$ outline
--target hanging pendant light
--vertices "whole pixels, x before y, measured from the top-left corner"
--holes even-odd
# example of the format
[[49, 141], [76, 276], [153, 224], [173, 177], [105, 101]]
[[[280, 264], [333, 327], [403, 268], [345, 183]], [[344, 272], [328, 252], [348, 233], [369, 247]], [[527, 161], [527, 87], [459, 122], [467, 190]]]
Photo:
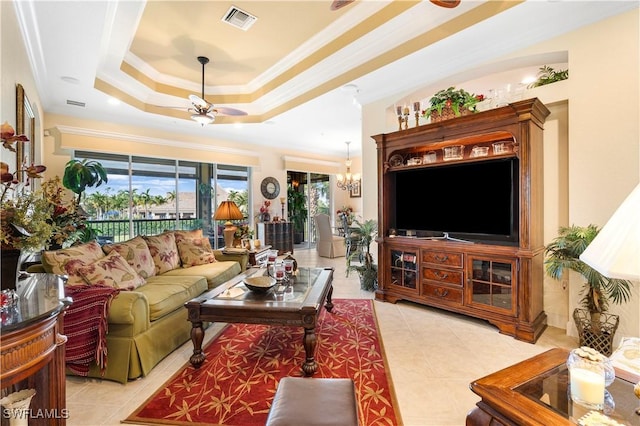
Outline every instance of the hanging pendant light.
[[352, 174], [350, 169], [352, 163], [349, 156], [349, 147], [350, 141], [346, 141], [347, 147], [347, 160], [345, 161], [346, 169], [346, 174], [337, 174], [336, 181], [337, 179], [337, 188], [344, 190], [351, 190], [355, 188], [360, 185], [360, 174]]

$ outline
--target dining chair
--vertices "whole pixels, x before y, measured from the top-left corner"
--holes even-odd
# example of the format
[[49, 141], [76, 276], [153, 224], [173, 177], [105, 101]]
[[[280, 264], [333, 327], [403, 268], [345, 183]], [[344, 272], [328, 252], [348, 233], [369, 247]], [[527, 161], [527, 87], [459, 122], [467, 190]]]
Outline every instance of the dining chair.
[[314, 217], [317, 233], [316, 249], [319, 256], [324, 257], [333, 258], [346, 256], [346, 249], [344, 237], [333, 234], [329, 216], [325, 214], [318, 214]]

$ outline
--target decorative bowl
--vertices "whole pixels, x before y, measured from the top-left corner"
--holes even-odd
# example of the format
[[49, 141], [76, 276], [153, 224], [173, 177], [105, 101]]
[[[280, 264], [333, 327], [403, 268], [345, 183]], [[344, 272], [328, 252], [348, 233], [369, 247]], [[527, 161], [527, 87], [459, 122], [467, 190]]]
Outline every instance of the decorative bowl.
[[248, 289], [255, 292], [264, 293], [276, 285], [277, 283], [276, 279], [269, 276], [260, 276], [258, 277], [252, 277], [246, 278], [242, 281]]

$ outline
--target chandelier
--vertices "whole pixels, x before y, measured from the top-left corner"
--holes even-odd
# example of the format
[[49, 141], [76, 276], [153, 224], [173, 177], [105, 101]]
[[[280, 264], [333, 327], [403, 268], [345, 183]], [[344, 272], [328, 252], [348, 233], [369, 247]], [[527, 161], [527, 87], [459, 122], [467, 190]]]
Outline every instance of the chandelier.
[[346, 169], [346, 174], [337, 174], [337, 188], [344, 190], [352, 190], [360, 185], [360, 174], [352, 174], [350, 169], [352, 163], [349, 156], [349, 147], [350, 141], [346, 141], [347, 147], [347, 160], [345, 161]]

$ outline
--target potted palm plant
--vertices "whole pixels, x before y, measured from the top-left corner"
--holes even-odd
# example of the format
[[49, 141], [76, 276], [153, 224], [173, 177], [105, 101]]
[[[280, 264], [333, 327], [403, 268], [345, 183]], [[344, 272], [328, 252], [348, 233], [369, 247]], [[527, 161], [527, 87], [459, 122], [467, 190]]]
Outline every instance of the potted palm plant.
[[[376, 237], [378, 226], [376, 220], [370, 219], [363, 222], [354, 219], [351, 229], [351, 238], [359, 241], [357, 250], [351, 253], [347, 258], [347, 268], [346, 272], [348, 277], [350, 271], [355, 271], [359, 274], [361, 287], [363, 290], [372, 291], [377, 289], [378, 281], [378, 270], [376, 265], [370, 252], [370, 245]], [[359, 264], [353, 264], [353, 262], [359, 260]]]
[[86, 242], [97, 238], [98, 234], [97, 230], [89, 226], [85, 226], [87, 215], [81, 206], [82, 197], [87, 188], [97, 187], [108, 182], [107, 172], [101, 163], [93, 160], [82, 159], [84, 160], [72, 159], [66, 164], [62, 181], [63, 186], [73, 192], [77, 197], [75, 203], [75, 211], [80, 223], [78, 237], [79, 241]]
[[619, 320], [618, 316], [607, 313], [610, 302], [621, 304], [628, 301], [631, 295], [631, 281], [606, 277], [582, 261], [578, 258], [599, 232], [599, 228], [593, 224], [586, 227], [577, 226], [561, 227], [558, 235], [550, 244], [545, 247], [545, 269], [547, 274], [554, 279], [560, 279], [566, 270], [574, 271], [583, 276], [584, 282], [580, 304], [582, 308], [575, 308], [573, 315], [579, 334], [580, 346], [587, 346], [597, 350], [607, 356], [611, 355], [613, 339]]

